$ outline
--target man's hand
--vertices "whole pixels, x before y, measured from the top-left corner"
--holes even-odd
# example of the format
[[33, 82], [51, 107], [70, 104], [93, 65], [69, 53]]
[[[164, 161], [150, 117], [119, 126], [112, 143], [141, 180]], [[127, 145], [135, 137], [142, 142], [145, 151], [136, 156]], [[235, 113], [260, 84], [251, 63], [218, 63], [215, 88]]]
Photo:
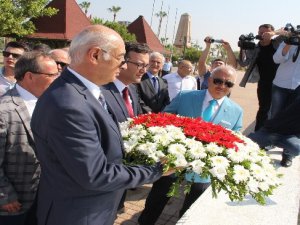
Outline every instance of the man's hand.
[[6, 211], [11, 213], [20, 211], [22, 205], [17, 201], [16, 201], [0, 206], [1, 208], [2, 209]]

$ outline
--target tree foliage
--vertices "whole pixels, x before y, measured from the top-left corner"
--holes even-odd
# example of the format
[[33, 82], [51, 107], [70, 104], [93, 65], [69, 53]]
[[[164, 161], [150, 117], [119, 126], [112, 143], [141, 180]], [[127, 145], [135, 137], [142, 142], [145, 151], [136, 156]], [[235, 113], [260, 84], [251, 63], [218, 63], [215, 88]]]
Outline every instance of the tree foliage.
[[13, 35], [19, 37], [25, 36], [26, 35], [31, 34], [35, 31], [35, 27], [33, 23], [30, 19], [37, 18], [43, 16], [51, 16], [57, 13], [58, 11], [57, 9], [45, 6], [51, 1], [47, 0], [0, 0], [0, 36], [4, 36]]
[[136, 38], [134, 34], [129, 33], [126, 26], [122, 24], [120, 24], [116, 22], [106, 21], [104, 23], [103, 19], [97, 18], [99, 17], [96, 17], [92, 18], [92, 24], [101, 24], [110, 28], [114, 30], [118, 33], [119, 33], [121, 37], [122, 37], [124, 41], [136, 41]]
[[113, 13], [113, 22], [115, 22], [117, 13], [121, 10], [121, 7], [117, 6], [113, 6], [110, 8], [108, 8], [108, 11]]
[[78, 5], [82, 8], [82, 9], [87, 16], [88, 10], [90, 7], [91, 3], [87, 1], [83, 1], [83, 2]]

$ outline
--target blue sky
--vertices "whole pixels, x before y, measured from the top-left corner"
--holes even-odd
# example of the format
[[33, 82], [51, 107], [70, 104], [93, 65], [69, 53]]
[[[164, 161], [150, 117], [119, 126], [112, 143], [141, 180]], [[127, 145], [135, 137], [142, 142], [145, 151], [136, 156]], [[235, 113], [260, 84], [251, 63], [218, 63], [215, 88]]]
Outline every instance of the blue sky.
[[[270, 0], [254, 0], [250, 1], [240, 0], [216, 0], [212, 1], [190, 0], [163, 0], [163, 6], [162, 10], [169, 13], [168, 19], [165, 17], [162, 25], [161, 36], [165, 37], [165, 32], [167, 32], [167, 37], [170, 41], [173, 40], [174, 27], [175, 25], [175, 36], [181, 14], [188, 13], [191, 17], [191, 29], [192, 41], [204, 47], [204, 38], [209, 35], [216, 39], [223, 39], [229, 41], [234, 50], [238, 49], [237, 45], [238, 37], [242, 34], [247, 34], [251, 32], [256, 34], [260, 24], [266, 23], [270, 23], [277, 29], [284, 26], [287, 23], [291, 23], [294, 25], [300, 25], [300, 4], [299, 0], [272, 1]], [[152, 18], [152, 29], [157, 34], [159, 19], [155, 15], [152, 17], [153, 0], [109, 0], [105, 1], [99, 0], [88, 0], [91, 4], [88, 14], [107, 20], [113, 20], [113, 15], [107, 9], [113, 6], [120, 6], [121, 9], [117, 15], [117, 20], [126, 21], [134, 21], [139, 15], [143, 15], [147, 22], [151, 25], [151, 16]], [[161, 10], [162, 0], [155, 0], [154, 10], [154, 14]], [[77, 0], [77, 3], [81, 3], [84, 0]], [[168, 21], [168, 25], [166, 30], [166, 22]], [[176, 12], [177, 8], [177, 17], [175, 21]]]

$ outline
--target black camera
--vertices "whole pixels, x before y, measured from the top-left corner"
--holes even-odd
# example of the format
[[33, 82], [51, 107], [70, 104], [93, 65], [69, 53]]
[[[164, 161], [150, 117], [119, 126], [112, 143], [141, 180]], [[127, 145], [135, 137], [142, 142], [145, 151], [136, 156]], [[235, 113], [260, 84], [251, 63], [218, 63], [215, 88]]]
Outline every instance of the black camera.
[[238, 46], [239, 47], [244, 50], [249, 50], [254, 49], [256, 45], [254, 41], [255, 39], [262, 40], [262, 37], [259, 35], [254, 36], [253, 33], [249, 33], [248, 35], [242, 35], [239, 37]]
[[224, 41], [220, 39], [215, 39], [211, 38], [207, 39], [208, 38], [204, 39], [205, 42], [212, 43], [224, 43]]
[[300, 25], [297, 25], [296, 29], [291, 23], [290, 23], [286, 24], [286, 25], [284, 29], [286, 31], [288, 31], [288, 33], [284, 39], [284, 41], [286, 44], [300, 46]]

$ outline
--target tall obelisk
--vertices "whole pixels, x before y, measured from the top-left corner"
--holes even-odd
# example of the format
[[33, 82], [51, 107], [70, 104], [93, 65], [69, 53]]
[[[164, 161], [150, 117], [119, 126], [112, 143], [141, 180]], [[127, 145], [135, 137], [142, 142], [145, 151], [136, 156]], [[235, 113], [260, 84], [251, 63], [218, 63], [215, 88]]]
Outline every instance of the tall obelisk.
[[191, 45], [191, 17], [188, 13], [184, 13], [183, 15], [182, 13], [180, 20], [177, 31], [175, 40], [174, 45], [178, 47], [184, 47], [185, 44], [185, 47], [190, 47]]

